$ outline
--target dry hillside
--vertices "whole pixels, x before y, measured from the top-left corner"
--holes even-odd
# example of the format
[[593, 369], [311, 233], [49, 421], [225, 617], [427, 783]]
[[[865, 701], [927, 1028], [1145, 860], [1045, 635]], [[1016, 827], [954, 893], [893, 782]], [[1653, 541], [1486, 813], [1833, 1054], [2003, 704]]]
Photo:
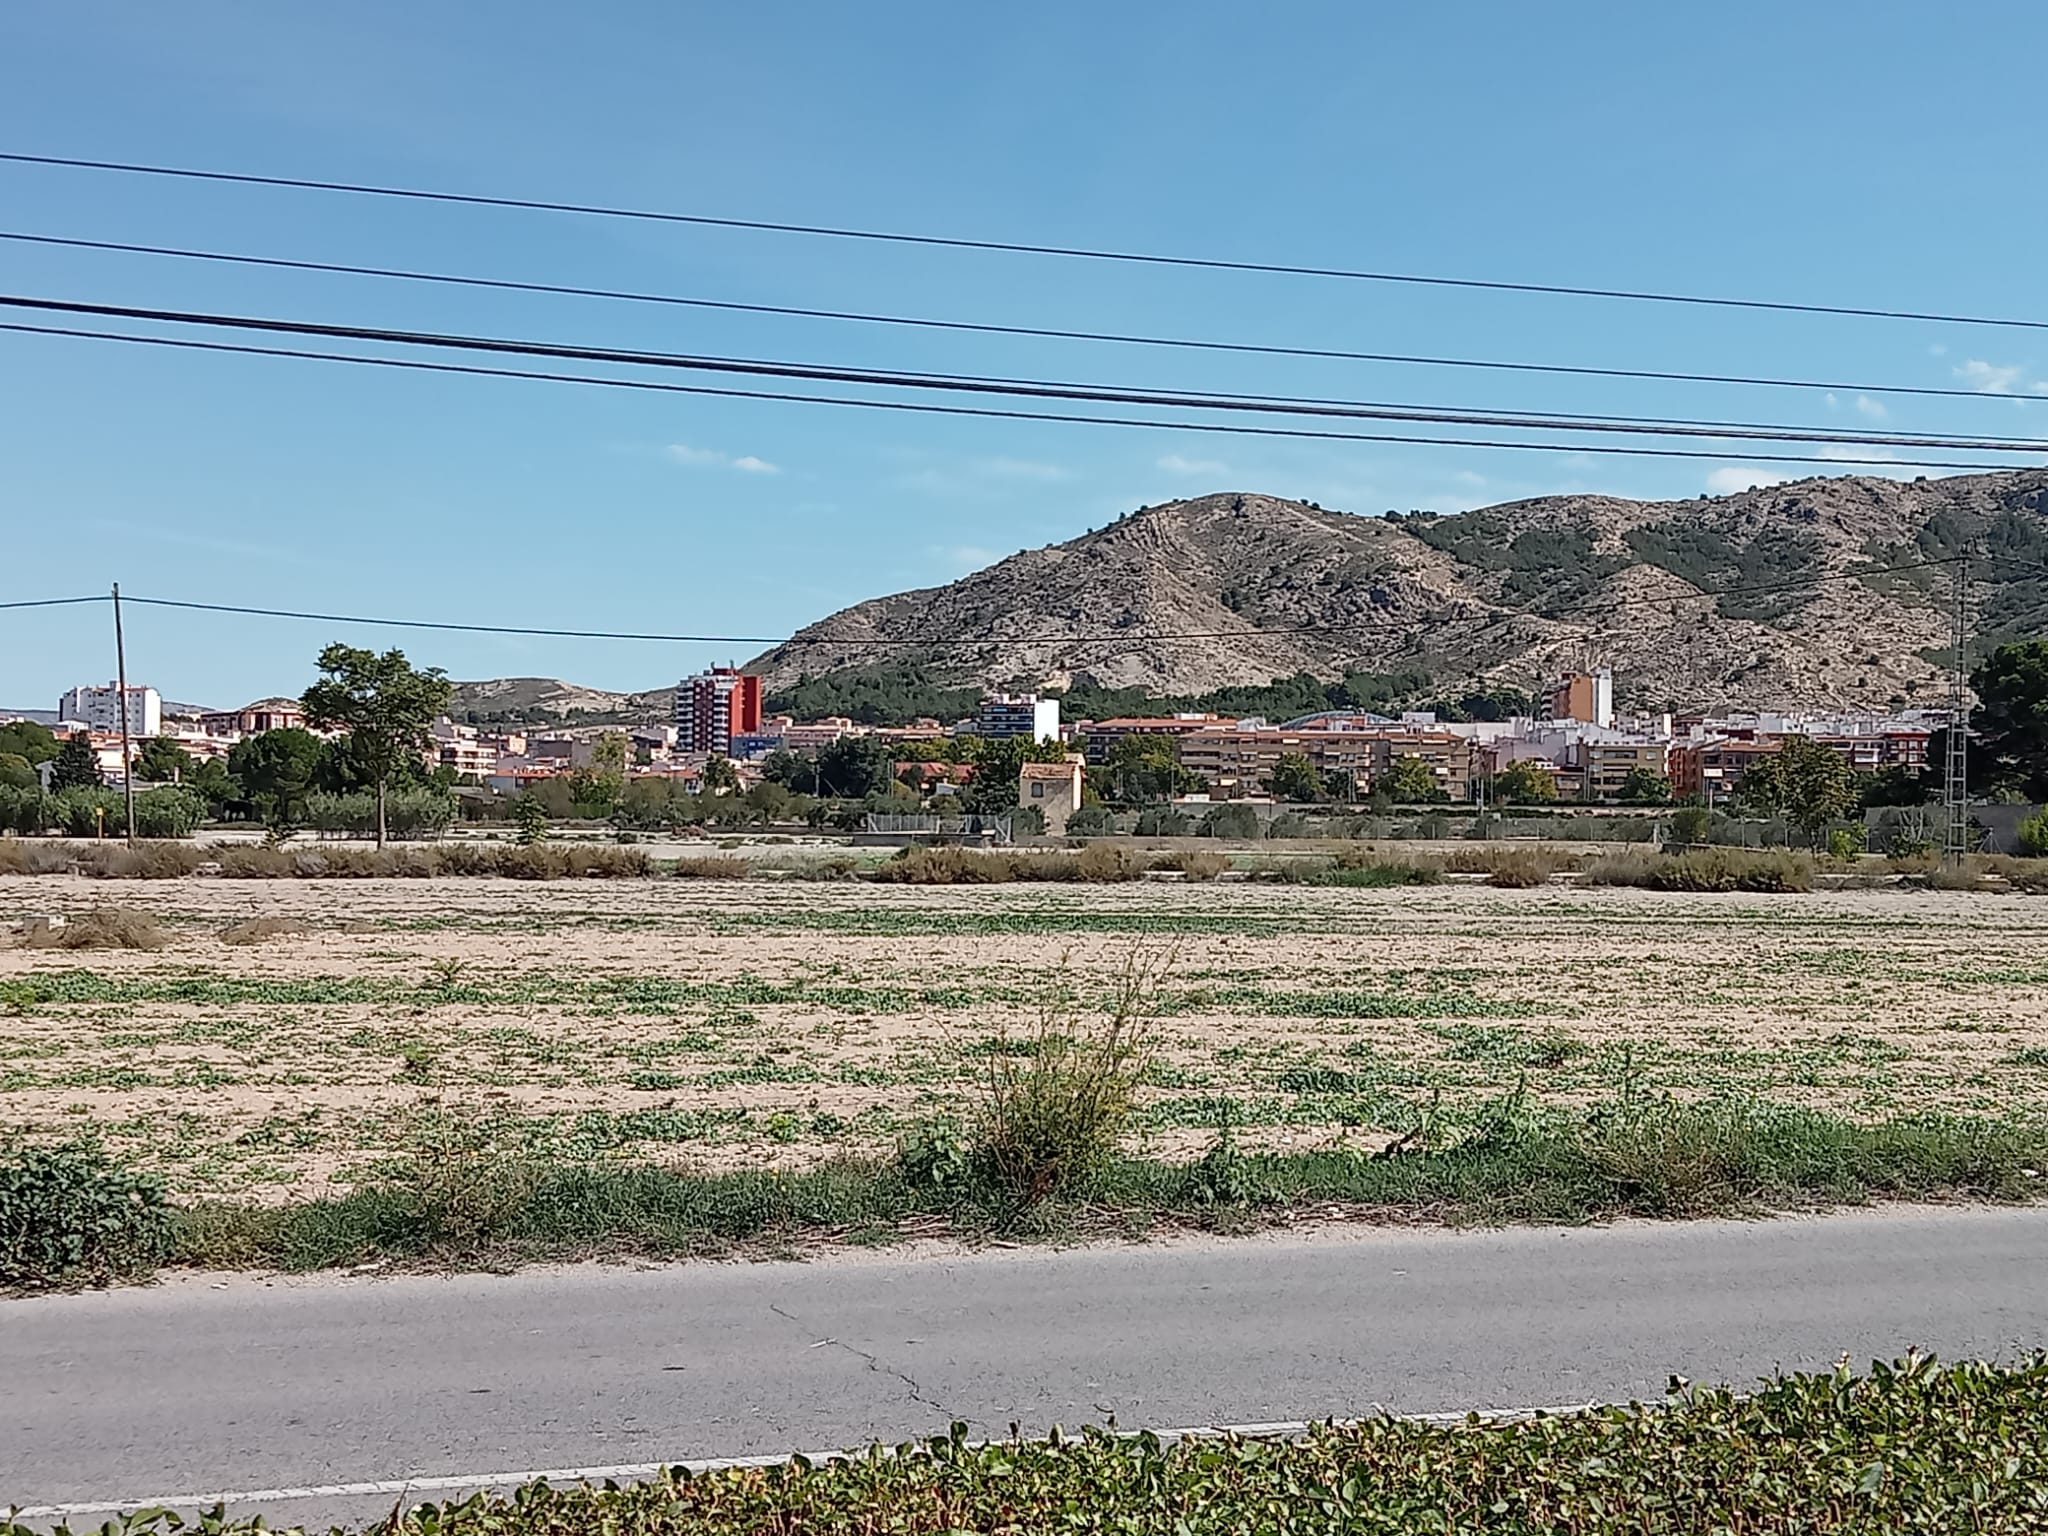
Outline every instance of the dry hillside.
[[[899, 660], [960, 681], [1063, 686], [1078, 678], [1185, 694], [1308, 671], [1322, 677], [1423, 668], [1445, 685], [1476, 679], [1527, 687], [1559, 667], [1587, 662], [1613, 665], [1622, 701], [1639, 706], [1882, 704], [1893, 697], [1933, 700], [1942, 686], [1931, 656], [1947, 644], [1945, 569], [1878, 574], [1878, 568], [1946, 556], [1972, 536], [1988, 551], [2048, 563], [2048, 470], [1908, 482], [1871, 477], [1816, 478], [1717, 498], [1651, 503], [1596, 496], [1544, 497], [1445, 517], [1367, 518], [1255, 493], [1221, 493], [1142, 509], [1082, 538], [1019, 553], [950, 585], [869, 600], [823, 619], [749, 665], [776, 686], [839, 669]], [[2048, 626], [2048, 586], [2006, 563], [1979, 567], [1985, 634], [2009, 635]], [[875, 647], [873, 640], [926, 640], [930, 645]]]

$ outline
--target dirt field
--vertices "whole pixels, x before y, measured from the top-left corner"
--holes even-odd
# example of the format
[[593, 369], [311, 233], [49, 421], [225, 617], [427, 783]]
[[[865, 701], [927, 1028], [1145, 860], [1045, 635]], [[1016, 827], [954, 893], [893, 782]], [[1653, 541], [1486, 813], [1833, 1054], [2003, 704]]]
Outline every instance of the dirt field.
[[[1050, 995], [1098, 1001], [1135, 954], [1165, 967], [1142, 1143], [1164, 1153], [1203, 1145], [1226, 1114], [1253, 1145], [1379, 1144], [1434, 1098], [1454, 1114], [1516, 1085], [1553, 1101], [1606, 1097], [1624, 1082], [1688, 1096], [1733, 1090], [1870, 1117], [1921, 1108], [2027, 1113], [2048, 1103], [2048, 902], [2018, 897], [1884, 891], [1757, 897], [1460, 886], [1375, 890], [1250, 885], [924, 888], [770, 882], [224, 881], [110, 882], [0, 878], [0, 931], [113, 903], [156, 915], [174, 940], [156, 952], [0, 948], [0, 1112], [7, 1130], [43, 1139], [96, 1130], [112, 1148], [162, 1172], [175, 1192], [283, 1197], [330, 1187], [478, 1112], [505, 1145], [711, 1166], [801, 1166], [842, 1149], [883, 1149], [918, 1118], [966, 1111], [992, 1054], [1015, 1044]], [[229, 925], [263, 916], [302, 919], [312, 931], [239, 947], [220, 938]]]

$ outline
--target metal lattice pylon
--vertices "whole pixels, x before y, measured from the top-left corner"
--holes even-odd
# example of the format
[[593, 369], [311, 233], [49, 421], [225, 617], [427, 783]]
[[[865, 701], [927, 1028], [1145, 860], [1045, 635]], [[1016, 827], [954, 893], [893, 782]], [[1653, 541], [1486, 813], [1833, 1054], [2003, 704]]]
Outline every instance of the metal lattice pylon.
[[1944, 862], [1958, 864], [1970, 849], [1970, 824], [1967, 779], [1967, 749], [1970, 708], [1969, 694], [1970, 554], [1967, 546], [1953, 567], [1952, 622], [1952, 671], [1945, 756], [1943, 766]]

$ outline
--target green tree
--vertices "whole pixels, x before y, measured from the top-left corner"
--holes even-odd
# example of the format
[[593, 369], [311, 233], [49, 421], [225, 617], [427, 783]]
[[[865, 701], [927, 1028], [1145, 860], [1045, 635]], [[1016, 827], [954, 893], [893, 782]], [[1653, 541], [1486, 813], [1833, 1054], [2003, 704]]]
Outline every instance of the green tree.
[[1927, 774], [1901, 765], [1893, 765], [1863, 777], [1859, 784], [1859, 799], [1864, 808], [1919, 806], [1926, 803], [1931, 793]]
[[886, 741], [871, 735], [848, 735], [820, 748], [815, 760], [816, 777], [822, 793], [836, 798], [859, 799], [888, 792], [894, 776], [894, 760]]
[[2000, 645], [1972, 672], [1971, 684], [1980, 702], [1972, 715], [1971, 780], [1988, 791], [2015, 790], [2034, 800], [2048, 800], [2048, 638]]
[[398, 648], [380, 654], [336, 643], [324, 648], [316, 663], [322, 675], [301, 697], [309, 725], [349, 732], [351, 755], [374, 783], [377, 801], [376, 842], [380, 849], [387, 843], [386, 791], [400, 761], [410, 758], [416, 768], [431, 739], [432, 721], [447, 708], [453, 689], [441, 668], [415, 669]]
[[1192, 790], [1201, 780], [1179, 762], [1177, 745], [1172, 737], [1155, 734], [1135, 734], [1118, 737], [1109, 746], [1102, 776], [1107, 798], [1126, 804], [1154, 803]]
[[1671, 801], [1671, 784], [1666, 776], [1644, 765], [1638, 764], [1629, 770], [1620, 787], [1618, 798], [1622, 803], [1644, 805], [1665, 805]]
[[1256, 810], [1250, 805], [1238, 801], [1218, 805], [1206, 812], [1196, 829], [1196, 835], [1208, 837], [1244, 840], [1256, 840], [1261, 836], [1262, 826]]
[[137, 755], [136, 768], [138, 779], [152, 783], [181, 783], [193, 770], [193, 759], [174, 738], [160, 735], [143, 743]]
[[1024, 762], [1062, 762], [1067, 754], [1063, 744], [1021, 737], [975, 737], [969, 745], [973, 776], [958, 798], [959, 809], [968, 814], [1008, 814], [1017, 808], [1020, 773]]
[[39, 786], [40, 780], [33, 767], [24, 756], [16, 753], [0, 753], [0, 787], [15, 789], [25, 789]]
[[1746, 768], [1739, 786], [1739, 799], [1747, 806], [1764, 814], [1784, 817], [1806, 835], [1810, 846], [1818, 847], [1827, 824], [1857, 810], [1859, 798], [1855, 773], [1846, 757], [1809, 737], [1787, 736], [1779, 750]]
[[230, 749], [226, 772], [265, 825], [287, 831], [303, 822], [307, 796], [313, 791], [325, 748], [320, 739], [302, 728], [293, 727], [263, 732], [243, 738]]
[[1290, 752], [1279, 755], [1266, 787], [1276, 800], [1299, 803], [1319, 801], [1324, 786], [1312, 760], [1307, 754]]
[[1375, 792], [1383, 792], [1393, 801], [1399, 803], [1427, 803], [1448, 800], [1448, 794], [1439, 784], [1433, 769], [1420, 757], [1405, 755], [1395, 759], [1389, 769], [1374, 785]]
[[1712, 826], [1712, 814], [1702, 805], [1684, 805], [1673, 811], [1669, 823], [1671, 842], [1681, 846], [1700, 846], [1708, 842]]
[[68, 789], [96, 789], [104, 786], [97, 755], [87, 734], [82, 732], [69, 735], [56, 755], [50, 785], [51, 792], [61, 792]]
[[2048, 809], [2029, 817], [2021, 818], [2016, 825], [2016, 842], [2019, 853], [2027, 857], [2048, 857]]
[[739, 786], [739, 776], [733, 763], [724, 755], [714, 754], [707, 758], [702, 775], [702, 788], [705, 793], [716, 794], [737, 790]]
[[58, 756], [59, 744], [54, 733], [48, 727], [33, 721], [12, 721], [0, 725], [0, 755], [19, 755], [33, 767]]
[[1066, 826], [1067, 835], [1073, 837], [1086, 837], [1108, 835], [1112, 829], [1111, 813], [1106, 807], [1098, 804], [1081, 806], [1069, 816]]
[[1495, 799], [1502, 804], [1529, 804], [1553, 802], [1557, 797], [1555, 775], [1530, 759], [1515, 759], [1496, 774], [1493, 781]]
[[515, 842], [521, 846], [533, 846], [542, 842], [547, 838], [549, 818], [547, 811], [539, 798], [532, 795], [522, 795], [512, 803], [510, 814], [515, 831]]

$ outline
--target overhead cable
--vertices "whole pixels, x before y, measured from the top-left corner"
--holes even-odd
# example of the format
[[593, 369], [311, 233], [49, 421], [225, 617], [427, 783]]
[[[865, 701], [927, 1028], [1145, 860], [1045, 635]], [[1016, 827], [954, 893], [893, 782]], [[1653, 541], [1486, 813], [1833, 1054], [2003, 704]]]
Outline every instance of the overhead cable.
[[1387, 403], [1208, 394], [1171, 390], [1141, 390], [1062, 382], [862, 369], [774, 360], [704, 356], [144, 307], [0, 295], [0, 308], [485, 353], [909, 389], [1130, 405], [1502, 428], [1823, 444], [1847, 447], [1912, 447], [2037, 455], [2048, 451], [2048, 444], [2037, 440], [1806, 429], [1766, 424], [1706, 423], [1477, 411]]
[[0, 231], [0, 241], [167, 257], [273, 269], [380, 278], [487, 290], [599, 299], [713, 311], [835, 321], [955, 332], [1240, 354], [1596, 378], [1766, 387], [1841, 394], [1966, 399], [1983, 402], [2008, 398], [1977, 389], [1537, 363], [1225, 341], [952, 320], [724, 300], [608, 288], [441, 273], [405, 269]]
[[1139, 265], [1363, 281], [1374, 283], [1589, 298], [1772, 312], [2048, 330], [2048, 320], [1979, 316], [1908, 309], [1825, 304], [1521, 281], [1493, 280], [1149, 252], [1141, 252], [731, 217], [542, 199], [462, 193], [442, 190], [1, 151], [0, 161], [57, 168], [82, 169], [173, 179], [329, 192], [433, 203], [561, 213], [691, 226], [813, 236], [856, 241], [1067, 258]]

